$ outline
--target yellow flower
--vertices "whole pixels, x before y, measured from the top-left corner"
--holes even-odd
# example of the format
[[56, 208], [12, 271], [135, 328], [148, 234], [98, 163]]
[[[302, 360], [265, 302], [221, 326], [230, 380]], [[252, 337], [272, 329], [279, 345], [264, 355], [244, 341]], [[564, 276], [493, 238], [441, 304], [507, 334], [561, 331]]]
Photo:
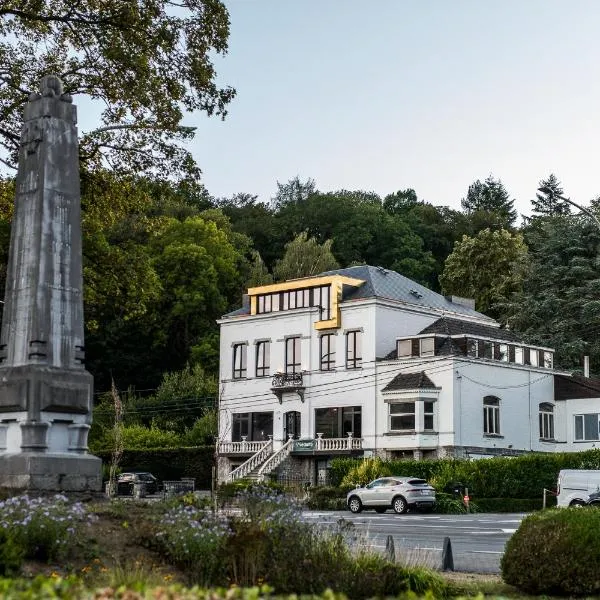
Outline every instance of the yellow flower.
[[171, 574], [168, 574], [164, 575], [163, 579], [165, 582], [169, 582], [173, 579], [173, 575]]

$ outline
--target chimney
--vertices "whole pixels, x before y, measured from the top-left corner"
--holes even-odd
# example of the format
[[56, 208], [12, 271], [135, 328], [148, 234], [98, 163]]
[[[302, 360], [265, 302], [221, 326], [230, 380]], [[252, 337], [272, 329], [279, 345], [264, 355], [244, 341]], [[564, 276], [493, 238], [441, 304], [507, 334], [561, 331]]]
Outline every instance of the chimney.
[[475, 310], [475, 300], [470, 298], [466, 298], [453, 295], [445, 296], [446, 300], [450, 302], [464, 307], [469, 308]]
[[590, 377], [589, 368], [589, 356], [584, 356], [584, 377], [588, 378]]

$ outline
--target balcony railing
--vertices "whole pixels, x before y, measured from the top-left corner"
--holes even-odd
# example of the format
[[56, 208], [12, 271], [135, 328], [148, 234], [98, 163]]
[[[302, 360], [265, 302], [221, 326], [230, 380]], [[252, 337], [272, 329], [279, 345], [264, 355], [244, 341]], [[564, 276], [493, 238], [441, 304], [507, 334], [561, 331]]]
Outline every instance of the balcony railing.
[[271, 389], [278, 399], [282, 404], [283, 394], [287, 392], [294, 392], [298, 393], [302, 402], [304, 401], [304, 393], [305, 387], [303, 381], [303, 374], [301, 373], [278, 373], [273, 377]]
[[238, 442], [219, 442], [218, 449], [218, 454], [254, 454], [270, 443], [270, 441], [247, 441], [243, 435], [242, 437], [242, 441]]
[[[362, 449], [362, 438], [353, 438], [351, 434], [343, 438], [323, 438], [321, 434], [317, 434], [317, 437], [313, 439], [293, 440], [293, 444], [289, 448], [291, 451], [300, 453], [305, 452], [322, 452], [360, 450]], [[218, 448], [219, 454], [241, 454], [256, 453], [272, 442], [244, 442], [220, 442]]]

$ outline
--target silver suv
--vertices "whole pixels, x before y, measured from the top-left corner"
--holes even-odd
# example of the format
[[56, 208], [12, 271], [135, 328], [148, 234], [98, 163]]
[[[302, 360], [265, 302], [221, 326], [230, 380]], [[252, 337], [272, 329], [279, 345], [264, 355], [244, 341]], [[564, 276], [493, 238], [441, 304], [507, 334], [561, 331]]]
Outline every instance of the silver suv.
[[380, 478], [371, 482], [364, 487], [359, 487], [349, 492], [347, 496], [347, 506], [351, 512], [358, 513], [365, 509], [373, 509], [381, 514], [391, 507], [398, 514], [406, 513], [409, 508], [416, 508], [423, 511], [431, 511], [435, 503], [435, 490], [423, 479], [411, 477], [394, 476]]

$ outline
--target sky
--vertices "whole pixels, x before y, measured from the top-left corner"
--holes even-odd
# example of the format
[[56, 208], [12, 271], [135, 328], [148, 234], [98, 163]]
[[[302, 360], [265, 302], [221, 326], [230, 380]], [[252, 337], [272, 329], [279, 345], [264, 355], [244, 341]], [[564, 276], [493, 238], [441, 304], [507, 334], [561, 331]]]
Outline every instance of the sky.
[[598, 143], [600, 139], [600, 1], [588, 0], [224, 0], [232, 19], [228, 55], [215, 58], [219, 85], [232, 85], [238, 92], [224, 121], [198, 113], [187, 117], [185, 124], [197, 127], [197, 135], [190, 147], [203, 173], [203, 181], [211, 196], [227, 197], [239, 192], [252, 193], [267, 202], [275, 195], [278, 181], [284, 183], [297, 176], [304, 180], [312, 177], [321, 191], [343, 189], [373, 191], [383, 196], [401, 189], [414, 188], [420, 200], [457, 209], [471, 182], [491, 175], [502, 180], [520, 213], [529, 214], [538, 183], [553, 171], [562, 182], [566, 196], [583, 206], [600, 194]]

